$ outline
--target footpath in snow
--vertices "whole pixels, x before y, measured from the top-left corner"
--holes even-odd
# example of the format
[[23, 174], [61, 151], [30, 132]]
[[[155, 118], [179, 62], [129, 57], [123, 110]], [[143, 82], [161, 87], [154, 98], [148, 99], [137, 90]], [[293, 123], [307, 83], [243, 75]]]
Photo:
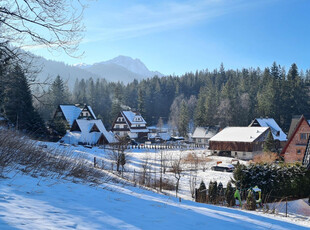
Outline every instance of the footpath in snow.
[[303, 226], [238, 210], [187, 201], [178, 202], [176, 198], [161, 195], [134, 187], [111, 183], [107, 185], [91, 186], [87, 184], [75, 183], [69, 181], [44, 178], [36, 178], [18, 174], [10, 179], [0, 179], [0, 229], [123, 229], [230, 229], [275, 229], [279, 230], [292, 229], [309, 229], [305, 226], [310, 222], [305, 222]]

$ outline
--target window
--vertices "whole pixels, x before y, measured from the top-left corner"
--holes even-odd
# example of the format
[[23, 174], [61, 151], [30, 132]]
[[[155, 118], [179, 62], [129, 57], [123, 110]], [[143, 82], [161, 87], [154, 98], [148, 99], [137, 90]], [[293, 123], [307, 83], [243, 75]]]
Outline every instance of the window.
[[237, 156], [237, 152], [235, 152], [235, 156]]
[[127, 129], [129, 127], [126, 125], [124, 125], [124, 128]]
[[300, 133], [300, 139], [303, 140], [307, 140], [309, 136], [309, 134], [307, 133]]
[[297, 149], [297, 154], [301, 154], [301, 149]]
[[243, 152], [243, 156], [246, 156], [246, 152]]
[[119, 127], [119, 125], [116, 125], [117, 130]]

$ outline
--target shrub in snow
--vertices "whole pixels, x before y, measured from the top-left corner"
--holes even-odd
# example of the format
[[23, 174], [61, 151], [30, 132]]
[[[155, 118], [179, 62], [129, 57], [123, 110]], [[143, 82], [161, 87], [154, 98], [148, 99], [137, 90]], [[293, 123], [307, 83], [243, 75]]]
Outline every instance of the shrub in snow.
[[230, 207], [235, 205], [234, 191], [232, 186], [231, 182], [228, 182], [225, 194], [225, 198], [228, 206]]
[[[234, 172], [232, 182], [238, 187], [242, 189], [240, 190], [245, 190], [251, 187], [255, 187], [256, 185], [262, 190], [263, 200], [271, 201], [285, 197], [289, 196], [293, 198], [301, 198], [308, 197], [310, 192], [310, 172], [303, 166], [299, 164], [290, 165], [284, 164], [279, 165], [271, 164], [252, 164], [248, 166], [241, 165], [237, 166]], [[241, 197], [246, 197], [244, 195]]]
[[251, 188], [248, 192], [248, 195], [246, 201], [246, 208], [249, 210], [256, 210], [256, 201], [252, 190]]
[[206, 192], [206, 187], [204, 182], [202, 181], [201, 180], [200, 186], [197, 190], [196, 188], [195, 195], [195, 201], [198, 202], [202, 203], [206, 203], [207, 199]]
[[210, 181], [209, 186], [208, 195], [208, 199], [210, 203], [215, 204], [217, 203], [217, 184], [216, 180], [215, 182]]

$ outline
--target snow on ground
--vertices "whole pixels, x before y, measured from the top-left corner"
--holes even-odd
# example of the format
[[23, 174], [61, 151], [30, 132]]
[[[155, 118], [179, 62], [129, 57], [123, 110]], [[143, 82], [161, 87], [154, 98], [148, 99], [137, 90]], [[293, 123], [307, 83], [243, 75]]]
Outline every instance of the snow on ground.
[[[166, 172], [163, 176], [163, 180], [168, 180], [174, 185], [176, 181], [175, 175], [171, 171], [171, 163], [179, 158], [186, 159], [188, 155], [193, 153], [197, 155], [200, 160], [199, 164], [197, 166], [197, 175], [194, 170], [195, 166], [194, 163], [184, 162], [182, 160], [182, 175], [180, 181], [180, 190], [178, 196], [184, 199], [193, 199], [190, 190], [190, 178], [196, 177], [196, 182], [195, 187], [199, 187], [200, 182], [203, 180], [208, 187], [210, 181], [214, 181], [221, 182], [225, 188], [232, 176], [232, 173], [215, 171], [211, 170], [211, 167], [216, 165], [218, 161], [225, 163], [230, 163], [233, 158], [214, 156], [210, 156], [210, 152], [205, 149], [185, 150], [187, 151], [173, 150], [135, 149], [126, 150], [127, 161], [126, 161], [124, 177], [133, 180], [134, 174], [136, 181], [141, 174], [146, 161], [147, 163], [148, 170], [152, 177], [159, 179], [160, 172], [161, 158], [166, 162], [167, 168]], [[57, 143], [44, 143], [50, 148], [57, 148], [72, 151], [82, 157], [87, 159], [92, 162], [95, 156], [100, 165], [103, 159], [106, 169], [111, 169], [111, 163], [113, 162], [110, 158], [110, 154], [111, 150], [107, 150], [96, 147], [91, 149], [80, 146], [72, 146], [70, 145], [64, 146]], [[175, 196], [175, 191], [164, 191], [168, 193]], [[248, 162], [240, 161], [241, 163], [245, 164]], [[114, 171], [116, 167], [114, 162]]]
[[[112, 183], [98, 186], [91, 186], [87, 184], [71, 182], [63, 179], [35, 178], [27, 175], [17, 174], [8, 179], [0, 178], [0, 229], [8, 230], [15, 229], [126, 229], [206, 229], [275, 229], [279, 230], [292, 229], [307, 229], [306, 227], [283, 221], [257, 215], [252, 212], [247, 212], [189, 201], [178, 202], [176, 198], [158, 194], [135, 187]], [[103, 185], [107, 189], [102, 189]]]
[[[149, 171], [153, 178], [155, 177], [159, 180], [161, 158], [165, 158], [167, 165], [167, 170], [165, 174], [163, 174], [163, 178], [170, 181], [175, 184], [176, 180], [173, 173], [168, 171], [172, 162], [180, 157], [183, 159], [188, 159], [188, 154], [195, 153], [201, 161], [198, 165], [196, 184], [195, 186], [197, 189], [202, 179], [207, 187], [210, 181], [222, 182], [225, 188], [227, 183], [231, 178], [233, 173], [212, 171], [211, 167], [215, 165], [218, 161], [222, 161], [224, 163], [231, 163], [232, 158], [215, 156], [210, 156], [210, 153], [206, 149], [181, 151], [179, 150], [156, 150], [135, 149], [131, 150], [126, 150], [127, 161], [125, 167], [124, 177], [132, 181], [135, 176], [137, 181], [138, 176], [142, 174], [144, 164], [148, 161]], [[111, 165], [113, 162], [110, 158], [111, 150], [103, 149], [95, 147], [91, 149], [80, 146], [74, 146], [68, 145], [64, 146], [57, 143], [52, 143], [44, 142], [43, 144], [48, 146], [48, 149], [58, 149], [72, 152], [80, 157], [87, 159], [92, 163], [95, 156], [100, 167], [102, 160], [104, 161], [104, 169], [111, 170]], [[195, 172], [190, 170], [196, 167], [193, 164], [188, 162], [183, 162], [182, 165], [183, 170], [181, 179], [180, 180], [180, 190], [177, 196], [187, 200], [193, 200], [190, 190], [190, 183], [189, 183], [191, 176], [195, 175]], [[295, 212], [298, 209], [289, 207], [290, 216], [289, 214], [290, 221], [304, 222], [310, 226], [310, 217], [307, 219], [308, 214], [301, 216], [302, 214]], [[283, 207], [278, 205], [276, 208], [278, 216], [283, 217]], [[175, 197], [175, 191], [164, 190], [164, 193]], [[239, 162], [243, 164], [248, 164], [244, 160]], [[265, 216], [269, 214], [260, 212], [260, 214]], [[274, 205], [269, 204], [271, 211]], [[115, 161], [114, 163], [114, 171], [115, 169]], [[270, 213], [269, 216], [274, 217]]]

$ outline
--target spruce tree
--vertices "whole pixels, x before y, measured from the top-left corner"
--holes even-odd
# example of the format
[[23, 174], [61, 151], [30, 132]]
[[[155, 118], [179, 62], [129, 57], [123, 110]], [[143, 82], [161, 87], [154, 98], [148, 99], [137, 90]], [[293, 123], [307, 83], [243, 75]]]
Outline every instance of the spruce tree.
[[41, 118], [38, 113], [34, 108], [32, 102], [32, 97], [29, 85], [26, 77], [20, 66], [16, 65], [10, 73], [10, 78], [8, 78], [6, 86], [4, 92], [4, 101], [3, 106], [5, 115], [9, 120], [14, 125], [16, 129], [29, 131], [33, 133], [40, 134], [47, 132]]
[[187, 137], [188, 130], [189, 124], [189, 120], [188, 109], [185, 100], [183, 100], [181, 104], [180, 113], [179, 115], [178, 130], [181, 136], [186, 137]]
[[263, 148], [264, 152], [274, 152], [275, 150], [275, 142], [271, 131], [269, 131], [266, 139], [264, 143], [264, 144]]
[[225, 193], [225, 196], [227, 204], [230, 207], [235, 205], [235, 203], [234, 193], [231, 182], [229, 182], [228, 181], [227, 186]]

